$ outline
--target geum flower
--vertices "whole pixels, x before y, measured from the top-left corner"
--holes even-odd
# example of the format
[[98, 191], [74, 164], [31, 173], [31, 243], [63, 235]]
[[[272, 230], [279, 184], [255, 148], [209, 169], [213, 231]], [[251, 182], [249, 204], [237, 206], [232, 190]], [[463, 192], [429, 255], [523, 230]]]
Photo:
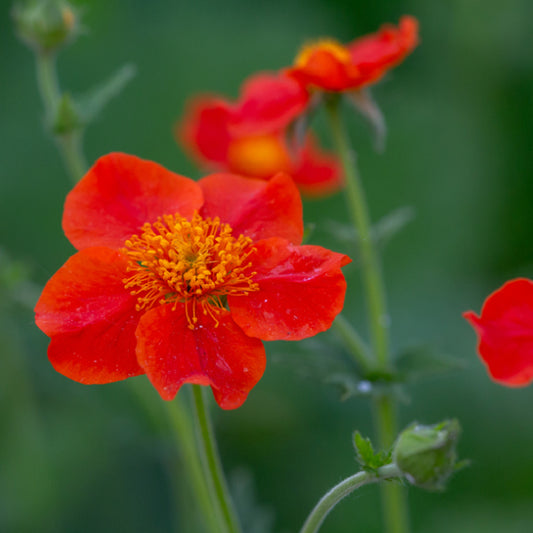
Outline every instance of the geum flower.
[[35, 308], [37, 325], [51, 339], [47, 355], [55, 369], [69, 378], [85, 384], [103, 384], [145, 373], [164, 400], [171, 400], [184, 382], [211, 386], [218, 404], [226, 410], [240, 406], [264, 372], [266, 358], [262, 340], [299, 340], [327, 329], [343, 306], [346, 284], [341, 269], [351, 259], [318, 246], [300, 245], [303, 230], [301, 198], [290, 177], [280, 173], [268, 181], [248, 179], [228, 174], [209, 175], [197, 182], [171, 172], [156, 163], [117, 153], [101, 157], [67, 196], [62, 225], [68, 239], [79, 250], [49, 279]]
[[283, 75], [262, 73], [251, 77], [242, 87], [240, 99], [235, 104], [217, 96], [197, 97], [188, 104], [183, 120], [177, 125], [176, 132], [177, 139], [200, 164], [217, 171], [227, 171], [249, 177], [268, 179], [280, 171], [290, 174], [302, 193], [311, 196], [321, 196], [337, 191], [342, 185], [340, 164], [332, 154], [320, 150], [311, 135], [306, 136], [300, 146], [288, 146], [288, 129], [292, 122], [307, 109], [309, 98], [307, 91], [296, 81]]
[[418, 22], [413, 16], [404, 16], [400, 19], [398, 28], [388, 24], [382, 26], [378, 32], [359, 38], [348, 44], [344, 45], [333, 39], [323, 39], [305, 46], [296, 57], [293, 67], [286, 69], [285, 73], [309, 88], [335, 92], [357, 90], [376, 82], [390, 69], [401, 62], [418, 45]]
[[464, 316], [474, 328], [479, 337], [478, 352], [488, 369], [489, 373], [494, 380], [502, 384], [513, 387], [523, 386], [527, 385], [533, 381], [533, 281], [523, 278], [517, 278], [506, 283], [488, 297], [483, 305], [480, 317], [471, 311], [465, 312]]

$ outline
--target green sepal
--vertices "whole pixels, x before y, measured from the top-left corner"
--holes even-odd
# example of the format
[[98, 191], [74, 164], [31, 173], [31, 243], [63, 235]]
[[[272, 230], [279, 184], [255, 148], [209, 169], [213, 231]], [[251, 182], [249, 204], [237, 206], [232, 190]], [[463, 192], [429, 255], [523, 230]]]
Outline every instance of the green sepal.
[[356, 453], [357, 460], [359, 463], [362, 469], [371, 472], [376, 472], [381, 467], [391, 462], [391, 451], [385, 452], [386, 451], [375, 452], [371, 440], [368, 438], [364, 438], [357, 430], [353, 436], [353, 442]]

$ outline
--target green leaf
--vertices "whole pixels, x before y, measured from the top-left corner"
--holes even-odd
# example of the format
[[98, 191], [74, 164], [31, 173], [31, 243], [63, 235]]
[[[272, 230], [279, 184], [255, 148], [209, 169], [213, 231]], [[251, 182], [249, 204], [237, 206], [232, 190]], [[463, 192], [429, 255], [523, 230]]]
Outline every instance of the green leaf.
[[427, 376], [463, 369], [466, 366], [462, 360], [448, 356], [437, 354], [428, 347], [417, 347], [405, 351], [396, 358], [395, 363], [399, 380], [406, 382], [410, 382], [415, 381]]
[[101, 84], [95, 87], [86, 94], [78, 97], [77, 104], [81, 117], [86, 124], [92, 121], [96, 118], [111, 99], [119, 95], [136, 74], [137, 71], [136, 66], [130, 63], [123, 66], [112, 76], [107, 80]]
[[[393, 236], [400, 232], [408, 223], [414, 219], [415, 215], [414, 209], [408, 206], [404, 206], [396, 209], [375, 223], [371, 229], [371, 233], [372, 239], [376, 246], [383, 248]], [[326, 222], [323, 228], [327, 233], [340, 243], [349, 243], [358, 246], [359, 236], [353, 225], [340, 223], [336, 221], [331, 220]]]
[[354, 434], [354, 443], [357, 459], [363, 469], [365, 470], [374, 472], [381, 467], [391, 462], [391, 452], [387, 452], [381, 451], [376, 453], [369, 438], [364, 438], [357, 430]]
[[408, 206], [404, 206], [396, 209], [378, 221], [372, 228], [372, 236], [374, 243], [378, 246], [383, 247], [394, 236], [398, 233], [410, 222], [415, 218], [415, 213], [413, 208]]

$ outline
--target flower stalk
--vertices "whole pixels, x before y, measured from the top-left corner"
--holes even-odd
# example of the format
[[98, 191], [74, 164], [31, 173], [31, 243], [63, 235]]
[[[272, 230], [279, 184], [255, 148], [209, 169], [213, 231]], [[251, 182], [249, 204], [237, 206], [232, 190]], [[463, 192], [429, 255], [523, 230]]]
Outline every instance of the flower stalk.
[[[341, 98], [337, 95], [331, 95], [326, 101], [326, 108], [334, 144], [343, 166], [346, 185], [346, 195], [349, 213], [356, 230], [361, 257], [361, 270], [366, 298], [371, 340], [374, 353], [374, 368], [379, 372], [389, 372], [391, 368], [389, 353], [389, 318], [386, 306], [385, 290], [379, 258], [372, 239], [370, 219], [363, 188], [356, 164], [355, 155], [350, 146], [340, 115]], [[401, 486], [387, 484], [382, 486], [381, 491], [386, 533], [408, 533], [409, 529], [406, 497]], [[374, 398], [374, 415], [379, 445], [383, 450], [391, 447], [398, 431], [396, 409], [392, 397], [387, 394], [382, 394]]]
[[395, 464], [389, 464], [378, 469], [376, 473], [365, 471], [361, 471], [347, 478], [334, 487], [320, 499], [309, 515], [300, 532], [301, 533], [316, 533], [320, 528], [324, 520], [330, 511], [344, 498], [360, 487], [380, 481], [398, 477], [402, 475], [400, 471]]
[[86, 172], [88, 167], [86, 163], [82, 148], [82, 132], [78, 129], [72, 129], [61, 134], [54, 132], [54, 122], [56, 121], [62, 95], [59, 86], [56, 69], [56, 54], [52, 51], [36, 51], [35, 55], [36, 59], [36, 68], [38, 85], [45, 110], [46, 123], [47, 127], [55, 136], [60, 154], [66, 169], [72, 181], [76, 183], [81, 179]]
[[212, 500], [217, 503], [221, 533], [241, 533], [241, 528], [238, 520], [224, 475], [218, 451], [211, 421], [205, 399], [204, 387], [197, 385], [193, 385], [194, 412], [197, 426], [197, 435], [201, 448], [203, 466], [205, 476], [208, 482]]

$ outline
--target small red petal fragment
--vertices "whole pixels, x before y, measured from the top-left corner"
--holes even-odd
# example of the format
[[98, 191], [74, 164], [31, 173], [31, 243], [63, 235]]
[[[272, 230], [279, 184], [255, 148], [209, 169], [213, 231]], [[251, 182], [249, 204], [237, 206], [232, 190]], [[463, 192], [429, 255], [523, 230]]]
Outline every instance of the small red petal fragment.
[[481, 316], [477, 316], [474, 312], [470, 311], [463, 314], [478, 334], [479, 341], [478, 348], [479, 355], [487, 367], [489, 373], [494, 380], [504, 385], [511, 386], [525, 386], [533, 381], [533, 281], [523, 278], [518, 278], [508, 282], [488, 297], [483, 305]]
[[69, 194], [66, 199], [63, 220], [63, 229], [70, 242], [78, 249], [94, 246], [107, 246], [111, 248], [120, 248], [131, 235], [137, 233], [145, 222], [153, 222], [161, 215], [178, 213], [185, 217], [190, 217], [202, 204], [202, 192], [194, 181], [174, 173], [155, 163], [122, 153], [112, 153], [100, 158]]
[[279, 173], [268, 181], [251, 179], [229, 174], [216, 174], [205, 177], [198, 182], [203, 191], [205, 200], [201, 213], [204, 217], [210, 217], [219, 216], [222, 221], [229, 224], [233, 229], [234, 235], [243, 234], [257, 240], [275, 236], [279, 236], [297, 244], [301, 242], [303, 234], [302, 205], [299, 192], [291, 178], [285, 174]]
[[235, 321], [246, 334], [264, 340], [297, 340], [309, 337], [329, 328], [331, 324], [343, 307], [346, 288], [346, 282], [340, 268], [352, 261], [348, 257], [317, 246], [296, 246], [282, 239], [272, 238], [255, 243], [256, 253], [251, 256], [253, 263], [252, 267], [257, 273], [253, 280], [259, 284], [259, 291], [243, 296], [228, 296], [228, 302]]
[[174, 311], [172, 305], [163, 305], [148, 312], [142, 317], [137, 330], [137, 357], [153, 385], [165, 400], [172, 400], [184, 382], [211, 386], [216, 400], [222, 409], [233, 409], [241, 406], [250, 391], [260, 379], [265, 369], [266, 359], [263, 345], [259, 340], [247, 337], [235, 323], [228, 311], [221, 311], [217, 316], [218, 325], [209, 314], [205, 315], [198, 309], [198, 322], [193, 330], [189, 328], [183, 305], [179, 305]]

